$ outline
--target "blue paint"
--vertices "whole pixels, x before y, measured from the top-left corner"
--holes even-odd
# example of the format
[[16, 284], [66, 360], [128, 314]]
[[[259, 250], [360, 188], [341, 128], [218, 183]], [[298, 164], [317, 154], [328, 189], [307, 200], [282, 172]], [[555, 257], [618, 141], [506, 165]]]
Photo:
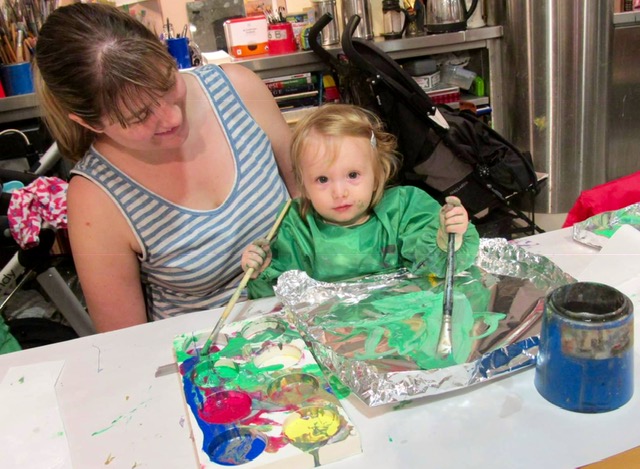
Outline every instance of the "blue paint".
[[560, 287], [547, 295], [542, 323], [539, 351], [536, 364], [535, 385], [539, 393], [547, 400], [567, 410], [588, 413], [606, 412], [620, 407], [631, 399], [633, 392], [633, 306], [629, 298], [614, 288], [601, 284], [583, 282]]
[[209, 455], [212, 461], [221, 465], [232, 466], [244, 464], [253, 460], [262, 454], [267, 446], [267, 439], [265, 435], [246, 429], [232, 428], [213, 439], [206, 451]]

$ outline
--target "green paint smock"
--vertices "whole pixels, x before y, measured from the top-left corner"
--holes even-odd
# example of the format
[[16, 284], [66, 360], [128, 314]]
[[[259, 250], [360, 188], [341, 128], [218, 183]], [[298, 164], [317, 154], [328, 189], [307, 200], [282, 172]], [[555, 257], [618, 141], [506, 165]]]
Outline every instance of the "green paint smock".
[[[441, 205], [425, 192], [415, 187], [404, 186], [387, 189], [368, 220], [361, 225], [346, 227], [325, 223], [313, 210], [303, 219], [300, 215], [298, 199], [294, 200], [278, 231], [277, 239], [271, 243], [273, 258], [271, 263], [259, 276], [248, 283], [248, 295], [253, 299], [274, 295], [273, 287], [281, 273], [290, 270], [302, 270], [315, 280], [333, 282], [405, 268], [418, 275], [429, 274], [444, 278], [446, 267], [446, 252], [440, 249], [436, 243]], [[456, 273], [466, 270], [474, 263], [479, 247], [479, 234], [470, 222], [461, 247], [456, 253]]]

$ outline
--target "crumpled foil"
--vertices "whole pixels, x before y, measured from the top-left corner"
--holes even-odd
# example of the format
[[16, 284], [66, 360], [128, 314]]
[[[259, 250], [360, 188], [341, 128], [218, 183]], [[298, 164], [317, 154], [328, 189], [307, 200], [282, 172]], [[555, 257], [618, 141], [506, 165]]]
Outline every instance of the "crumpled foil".
[[[454, 319], [456, 305], [467, 304], [470, 312], [475, 313], [467, 337], [481, 337], [465, 343], [462, 358], [457, 357], [455, 362], [430, 362], [432, 366], [424, 367], [426, 354], [420, 352], [429, 348], [425, 326], [437, 314], [441, 321], [442, 313], [443, 280], [433, 277], [418, 277], [403, 269], [397, 271], [344, 282], [328, 283], [313, 280], [303, 271], [289, 271], [281, 275], [275, 290], [288, 316], [311, 346], [317, 361], [333, 374], [366, 404], [372, 406], [395, 403], [448, 392], [471, 386], [535, 364], [539, 340], [540, 323], [546, 295], [556, 287], [576, 281], [545, 257], [531, 253], [503, 239], [482, 239], [476, 264], [454, 278]], [[439, 310], [416, 312], [406, 299], [417, 296], [439, 303]], [[485, 317], [500, 316], [496, 330], [492, 331]], [[400, 334], [411, 339], [397, 343]], [[379, 305], [389, 305], [391, 309], [385, 310]]]
[[601, 213], [573, 225], [573, 239], [578, 242], [597, 248], [601, 248], [604, 244], [617, 230], [621, 226], [625, 224], [631, 225], [640, 231], [640, 202], [618, 210]]

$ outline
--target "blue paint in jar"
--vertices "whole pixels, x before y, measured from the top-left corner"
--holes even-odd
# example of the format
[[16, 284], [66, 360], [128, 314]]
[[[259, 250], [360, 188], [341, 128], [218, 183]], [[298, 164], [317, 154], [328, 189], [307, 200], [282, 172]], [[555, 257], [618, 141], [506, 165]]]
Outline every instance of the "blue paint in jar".
[[572, 411], [587, 413], [607, 412], [618, 408], [630, 400], [633, 394], [633, 305], [628, 297], [616, 289], [603, 284], [588, 282], [580, 282], [555, 288], [546, 298], [541, 330], [539, 350], [536, 363], [535, 380], [536, 389], [545, 399], [562, 408]]

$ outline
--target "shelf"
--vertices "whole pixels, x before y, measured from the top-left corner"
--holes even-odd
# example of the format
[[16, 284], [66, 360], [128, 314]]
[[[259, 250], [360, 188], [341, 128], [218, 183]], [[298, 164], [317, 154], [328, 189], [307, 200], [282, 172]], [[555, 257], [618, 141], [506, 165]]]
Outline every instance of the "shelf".
[[[434, 34], [423, 36], [390, 40], [379, 38], [373, 40], [374, 44], [394, 59], [425, 56], [457, 51], [486, 48], [489, 40], [502, 38], [503, 32], [503, 26], [491, 26], [459, 32], [442, 34]], [[329, 67], [312, 51], [301, 51], [293, 53], [280, 55], [266, 55], [253, 58], [235, 60], [232, 62], [241, 64], [255, 72], [263, 78], [267, 78], [297, 73], [301, 71], [325, 70]], [[336, 57], [343, 51], [339, 46], [330, 46], [325, 49]]]
[[0, 98], [0, 124], [38, 118], [40, 114], [36, 97], [34, 93], [19, 95]]
[[[503, 26], [491, 26], [459, 32], [440, 34], [433, 34], [417, 37], [392, 40], [385, 40], [381, 38], [374, 38], [374, 44], [395, 59], [425, 56], [457, 51], [488, 48], [490, 41], [501, 38], [503, 34]], [[316, 71], [329, 69], [327, 65], [312, 51], [302, 51], [288, 54], [268, 56], [262, 56], [250, 59], [235, 60], [232, 62], [241, 64], [257, 73], [262, 78], [268, 78], [298, 73], [302, 71]], [[0, 98], [0, 123], [4, 123], [40, 117], [35, 94]], [[327, 47], [328, 51], [336, 56], [342, 52], [341, 47]]]

